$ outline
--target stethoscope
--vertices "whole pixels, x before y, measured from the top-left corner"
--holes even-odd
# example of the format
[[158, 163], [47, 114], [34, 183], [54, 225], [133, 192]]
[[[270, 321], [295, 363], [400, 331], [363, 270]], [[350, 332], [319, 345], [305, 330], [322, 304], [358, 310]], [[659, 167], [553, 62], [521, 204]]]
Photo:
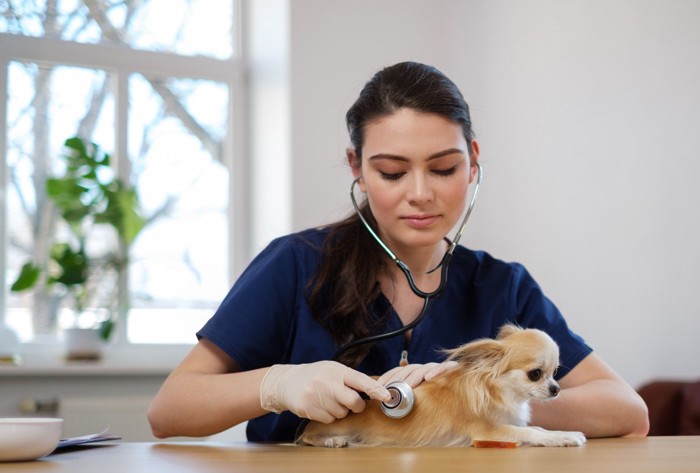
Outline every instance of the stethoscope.
[[[473, 193], [464, 217], [456, 234], [438, 265], [427, 273], [429, 274], [440, 269], [441, 275], [438, 287], [430, 292], [426, 292], [417, 287], [409, 267], [392, 252], [373, 229], [362, 213], [355, 197], [355, 188], [361, 177], [354, 179], [350, 188], [351, 201], [355, 212], [361, 220], [366, 229], [404, 274], [413, 293], [423, 299], [423, 305], [419, 314], [412, 322], [396, 330], [355, 340], [343, 345], [335, 354], [331, 360], [337, 361], [340, 355], [353, 348], [363, 344], [384, 340], [404, 333], [414, 328], [422, 321], [426, 314], [430, 300], [441, 293], [447, 283], [448, 271], [448, 265], [465, 229], [476, 202], [483, 175], [483, 168], [476, 160], [470, 163], [477, 167], [477, 175]], [[410, 413], [416, 400], [412, 388], [406, 383], [397, 381], [388, 384], [386, 388], [391, 396], [391, 400], [382, 402], [381, 409], [386, 416], [397, 419], [404, 417]], [[309, 420], [305, 419], [296, 431], [302, 433]], [[363, 398], [368, 399], [366, 393], [360, 393]]]
[[[332, 359], [337, 360], [342, 353], [359, 345], [378, 341], [393, 337], [404, 333], [418, 325], [423, 319], [427, 311], [430, 300], [442, 292], [447, 283], [448, 273], [448, 265], [465, 229], [476, 202], [483, 175], [483, 169], [477, 161], [471, 161], [477, 168], [477, 175], [473, 193], [464, 217], [456, 234], [438, 265], [427, 273], [429, 274], [440, 269], [441, 275], [438, 287], [430, 292], [423, 291], [416, 285], [410, 269], [402, 260], [397, 257], [372, 228], [360, 209], [355, 196], [355, 188], [361, 177], [354, 179], [350, 189], [350, 195], [353, 208], [367, 230], [404, 274], [413, 293], [423, 299], [423, 305], [419, 314], [413, 321], [397, 330], [352, 341], [340, 348]], [[393, 418], [401, 418], [408, 414], [413, 407], [414, 397], [411, 387], [407, 384], [402, 382], [394, 382], [385, 386], [392, 396], [391, 400], [382, 403], [381, 408], [386, 415]]]

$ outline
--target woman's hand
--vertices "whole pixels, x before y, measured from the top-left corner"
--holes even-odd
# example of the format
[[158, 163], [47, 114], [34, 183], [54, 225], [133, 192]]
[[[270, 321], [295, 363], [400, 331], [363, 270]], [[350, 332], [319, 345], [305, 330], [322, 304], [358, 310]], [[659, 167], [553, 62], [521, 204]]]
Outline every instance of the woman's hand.
[[300, 417], [318, 421], [324, 423], [329, 423], [336, 419], [343, 418], [351, 411], [356, 413], [363, 411], [366, 405], [359, 393], [364, 392], [372, 399], [387, 401], [391, 399], [390, 393], [381, 384], [365, 374], [333, 361], [322, 361], [309, 364], [293, 365], [273, 365], [265, 375], [260, 388], [260, 402], [263, 409], [277, 413], [288, 410]]
[[402, 381], [414, 388], [424, 381], [428, 381], [445, 372], [453, 368], [457, 365], [457, 361], [447, 361], [440, 363], [433, 362], [425, 364], [411, 364], [394, 368], [388, 371], [378, 378], [378, 382], [383, 386], [395, 381]]

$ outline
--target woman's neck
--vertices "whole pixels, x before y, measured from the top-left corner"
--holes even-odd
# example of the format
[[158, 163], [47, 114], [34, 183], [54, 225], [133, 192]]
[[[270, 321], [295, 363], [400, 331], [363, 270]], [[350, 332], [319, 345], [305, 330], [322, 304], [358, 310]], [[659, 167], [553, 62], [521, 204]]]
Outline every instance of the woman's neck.
[[[397, 257], [408, 267], [415, 284], [424, 292], [431, 292], [439, 285], [441, 271], [433, 271], [441, 262], [449, 246], [447, 242], [443, 240], [432, 248], [415, 248], [409, 251], [396, 252]], [[388, 267], [390, 273], [390, 277], [395, 283], [405, 281], [405, 276], [403, 272], [396, 264], [390, 263]]]
[[449, 246], [445, 240], [442, 240], [435, 245], [429, 248], [414, 248], [406, 250], [397, 251], [396, 254], [398, 258], [406, 264], [413, 273], [420, 274], [426, 274], [438, 266], [442, 260]]

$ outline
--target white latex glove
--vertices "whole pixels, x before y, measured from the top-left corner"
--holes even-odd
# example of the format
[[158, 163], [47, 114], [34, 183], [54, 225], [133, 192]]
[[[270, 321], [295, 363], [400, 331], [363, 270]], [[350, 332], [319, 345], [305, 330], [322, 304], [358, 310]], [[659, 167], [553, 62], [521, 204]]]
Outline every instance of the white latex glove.
[[451, 360], [440, 363], [433, 362], [425, 364], [409, 364], [405, 366], [399, 366], [388, 371], [378, 378], [378, 382], [384, 386], [395, 381], [401, 381], [407, 383], [413, 389], [424, 381], [428, 381], [458, 365], [456, 361]]
[[273, 365], [268, 371], [263, 379], [260, 389], [260, 402], [263, 409], [277, 413], [288, 410], [300, 417], [314, 420], [324, 423], [329, 423], [336, 419], [343, 418], [351, 411], [356, 413], [363, 411], [366, 405], [359, 393], [364, 392], [372, 399], [387, 401], [391, 399], [390, 393], [379, 383], [367, 375], [334, 361], [320, 361], [311, 364], [289, 365]]

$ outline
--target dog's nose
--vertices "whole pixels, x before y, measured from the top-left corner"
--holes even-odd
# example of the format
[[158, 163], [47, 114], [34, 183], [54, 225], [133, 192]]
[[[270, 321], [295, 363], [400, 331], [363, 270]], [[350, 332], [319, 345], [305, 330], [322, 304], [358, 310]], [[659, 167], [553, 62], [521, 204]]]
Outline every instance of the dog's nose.
[[553, 397], [557, 396], [560, 391], [560, 387], [558, 385], [554, 384], [552, 385], [550, 385], [549, 390], [551, 396]]

